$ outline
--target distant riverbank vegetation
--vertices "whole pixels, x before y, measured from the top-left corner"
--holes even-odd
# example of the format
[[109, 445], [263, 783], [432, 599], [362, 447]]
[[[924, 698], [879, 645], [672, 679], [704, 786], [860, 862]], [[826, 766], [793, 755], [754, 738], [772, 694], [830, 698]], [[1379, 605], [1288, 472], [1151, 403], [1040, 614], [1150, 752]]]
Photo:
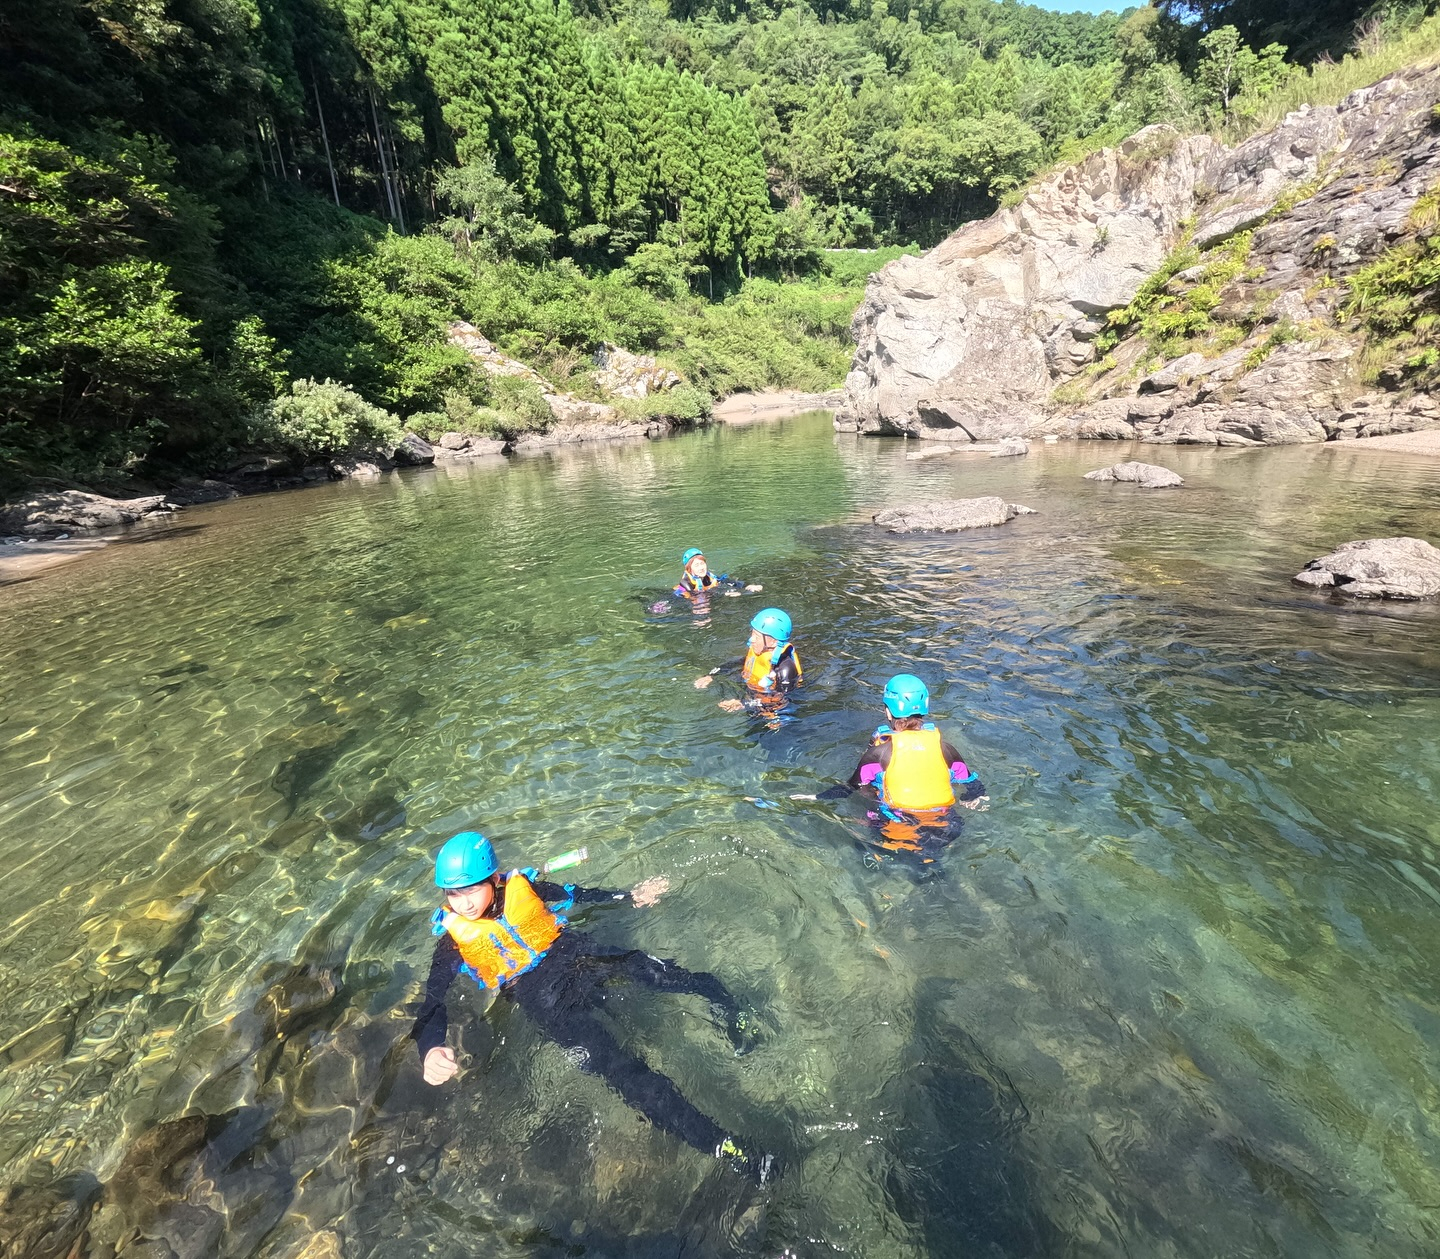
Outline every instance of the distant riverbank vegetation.
[[1099, 15], [1058, 14], [1006, 0], [811, 0], [807, 3], [682, 0], [158, 0], [122, 4], [44, 0], [0, 29], [0, 456], [0, 493], [39, 477], [99, 482], [218, 465], [251, 445], [295, 379], [340, 382], [392, 415], [499, 414], [491, 380], [445, 334], [450, 321], [467, 320], [503, 349], [583, 396], [592, 352], [606, 340], [658, 355], [692, 382], [684, 405], [739, 388], [836, 386], [849, 359], [848, 324], [869, 271], [990, 211], [1040, 169], [1153, 122], [1237, 129], [1308, 89], [1383, 62], [1388, 48], [1418, 59], [1437, 42], [1423, 8], [1371, 10], [1336, 0], [1300, 9], [1284, 0], [1202, 0]]

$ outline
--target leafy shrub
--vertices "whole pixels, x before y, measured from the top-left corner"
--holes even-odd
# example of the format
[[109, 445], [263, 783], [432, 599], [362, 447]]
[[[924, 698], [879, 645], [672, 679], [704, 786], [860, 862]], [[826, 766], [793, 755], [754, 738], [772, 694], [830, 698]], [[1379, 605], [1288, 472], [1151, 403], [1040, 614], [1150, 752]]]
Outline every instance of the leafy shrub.
[[553, 422], [553, 415], [539, 387], [535, 382], [516, 376], [498, 376], [491, 379], [491, 395], [495, 410], [502, 417], [506, 432], [544, 431]]
[[434, 442], [444, 433], [453, 430], [448, 417], [443, 412], [427, 411], [414, 413], [407, 417], [404, 424], [405, 429], [415, 433], [429, 442]]
[[256, 414], [252, 427], [252, 439], [263, 445], [279, 447], [301, 457], [338, 453], [363, 442], [393, 445], [402, 435], [401, 425], [393, 414], [369, 403], [346, 385], [327, 379], [321, 383], [307, 378], [293, 381], [290, 392], [275, 399]]

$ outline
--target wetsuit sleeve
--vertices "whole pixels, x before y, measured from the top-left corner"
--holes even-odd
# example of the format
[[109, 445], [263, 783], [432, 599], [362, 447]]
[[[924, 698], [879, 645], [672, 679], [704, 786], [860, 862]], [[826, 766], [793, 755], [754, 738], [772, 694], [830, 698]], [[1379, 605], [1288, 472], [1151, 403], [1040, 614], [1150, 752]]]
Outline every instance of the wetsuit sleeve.
[[801, 679], [799, 670], [796, 664], [793, 653], [787, 653], [774, 668], [775, 684], [777, 690], [789, 690], [798, 685]]
[[429, 1050], [443, 1044], [448, 1030], [448, 1017], [446, 1009], [446, 997], [449, 988], [460, 971], [461, 958], [454, 940], [447, 934], [437, 940], [422, 1005], [411, 1031], [412, 1038], [416, 1040], [422, 1063]]
[[532, 885], [537, 895], [549, 905], [570, 901], [574, 906], [610, 902], [630, 901], [630, 897], [628, 891], [613, 889], [585, 888], [572, 885], [563, 885], [545, 881], [532, 881]]
[[984, 786], [976, 773], [967, 766], [956, 749], [951, 744], [942, 741], [942, 752], [947, 764], [951, 766], [952, 778], [957, 788], [957, 801], [966, 802], [980, 798], [986, 794]]

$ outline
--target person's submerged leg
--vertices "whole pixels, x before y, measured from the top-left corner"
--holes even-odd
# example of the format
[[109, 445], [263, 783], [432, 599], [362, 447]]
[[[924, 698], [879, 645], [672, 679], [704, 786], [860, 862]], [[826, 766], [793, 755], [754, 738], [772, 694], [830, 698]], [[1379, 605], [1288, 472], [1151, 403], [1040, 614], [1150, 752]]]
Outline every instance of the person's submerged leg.
[[724, 1028], [737, 1057], [750, 1053], [756, 1044], [757, 1020], [753, 1011], [744, 1009], [717, 976], [707, 972], [693, 972], [672, 960], [658, 959], [638, 949], [604, 957], [613, 974], [662, 992], [703, 997], [710, 1003], [717, 1020]]

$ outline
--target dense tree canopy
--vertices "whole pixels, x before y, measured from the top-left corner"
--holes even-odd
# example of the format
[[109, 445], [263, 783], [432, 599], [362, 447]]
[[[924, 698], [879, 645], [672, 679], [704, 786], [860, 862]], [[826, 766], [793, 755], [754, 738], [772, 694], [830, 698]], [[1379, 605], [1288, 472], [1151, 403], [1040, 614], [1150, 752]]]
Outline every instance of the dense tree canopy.
[[[486, 387], [442, 333], [446, 319], [470, 315], [550, 353], [585, 351], [618, 328], [652, 346], [666, 342], [661, 302], [724, 297], [759, 273], [791, 275], [821, 265], [824, 247], [935, 241], [966, 218], [987, 213], [1042, 166], [1161, 119], [1187, 126], [1242, 117], [1292, 72], [1285, 47], [1306, 15], [1290, 0], [1207, 0], [1091, 16], [1053, 13], [1009, 0], [615, 0], [481, 0], [37, 0], [0, 27], [0, 462], [108, 469], [241, 441], [251, 414], [296, 375], [347, 382], [394, 409], [431, 409], [462, 395], [480, 404]], [[1331, 44], [1350, 39], [1354, 6], [1324, 9]]]

